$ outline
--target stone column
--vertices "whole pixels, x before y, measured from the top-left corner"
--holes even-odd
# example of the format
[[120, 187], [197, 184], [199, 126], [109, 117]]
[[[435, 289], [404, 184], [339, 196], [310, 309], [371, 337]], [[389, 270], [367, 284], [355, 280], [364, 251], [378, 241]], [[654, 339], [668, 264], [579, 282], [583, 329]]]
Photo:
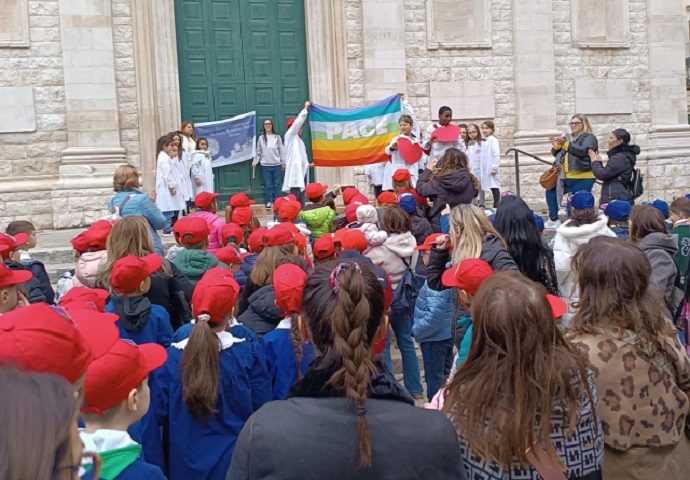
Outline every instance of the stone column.
[[63, 54], [65, 86], [66, 120], [68, 132], [67, 148], [62, 152], [58, 180], [53, 188], [52, 197], [55, 228], [89, 224], [100, 217], [107, 208], [102, 200], [112, 189], [112, 174], [117, 166], [125, 162], [125, 149], [121, 146], [114, 63], [111, 5], [109, 0], [59, 0], [60, 28]]
[[539, 154], [550, 150], [549, 136], [562, 134], [556, 128], [556, 109], [553, 24], [552, 0], [513, 0], [514, 53], [516, 100], [516, 113], [517, 123], [514, 144], [517, 148], [524, 148]]
[[687, 120], [687, 112], [688, 102], [686, 88], [685, 49], [685, 33], [687, 29], [682, 0], [647, 0], [647, 8], [649, 31], [648, 35], [650, 100], [652, 123], [649, 130], [649, 144], [657, 150], [682, 147], [684, 151], [675, 153], [675, 157], [681, 156], [690, 157], [690, 127]]

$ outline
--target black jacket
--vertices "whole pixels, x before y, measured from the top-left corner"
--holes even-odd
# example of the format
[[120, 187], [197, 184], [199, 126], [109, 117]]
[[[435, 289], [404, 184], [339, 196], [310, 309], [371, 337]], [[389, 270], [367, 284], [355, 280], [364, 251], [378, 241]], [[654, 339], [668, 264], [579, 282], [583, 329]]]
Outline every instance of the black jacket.
[[28, 270], [32, 272], [34, 278], [37, 282], [45, 300], [45, 302], [51, 305], [55, 303], [55, 294], [49, 276], [43, 263], [37, 260], [32, 259], [22, 261], [21, 264]]
[[415, 407], [412, 398], [381, 365], [373, 376], [369, 396], [364, 405], [371, 434], [372, 468], [360, 468], [357, 441], [358, 417], [353, 406], [344, 399], [342, 393], [327, 385], [333, 370], [320, 368], [317, 359], [306, 373], [304, 379], [294, 385], [285, 401], [276, 401], [266, 404], [249, 418], [238, 438], [233, 459], [226, 480], [272, 479], [277, 480], [302, 480], [314, 478], [373, 480], [397, 479], [452, 480], [465, 479], [466, 475], [458, 444], [456, 430], [442, 412]]
[[191, 307], [190, 308], [193, 289], [194, 288], [185, 275], [181, 273], [177, 267], [171, 262], [164, 259], [170, 270], [171, 276], [167, 278], [160, 275], [160, 273], [154, 273], [151, 277], [151, 287], [145, 296], [149, 299], [152, 304], [159, 305], [166, 309], [170, 315], [170, 321], [174, 331], [182, 325], [190, 322], [192, 318]]
[[633, 170], [636, 164], [636, 157], [640, 152], [640, 148], [635, 145], [621, 145], [607, 152], [609, 159], [605, 167], [601, 161], [592, 162], [592, 171], [597, 179], [603, 181], [600, 199], [600, 205], [607, 203], [613, 200], [624, 200], [632, 203], [633, 199], [628, 188], [631, 181]]
[[[598, 142], [596, 136], [590, 133], [582, 132], [576, 140], [570, 142], [567, 150], [568, 156], [568, 171], [574, 171], [583, 172], [592, 170], [591, 161], [588, 152], [590, 150], [598, 151]], [[556, 150], [552, 148], [552, 154], [556, 157], [563, 153], [562, 149]]]
[[421, 196], [428, 197], [433, 199], [434, 205], [429, 214], [429, 220], [434, 232], [440, 232], [440, 216], [447, 203], [452, 208], [461, 204], [469, 204], [478, 193], [474, 186], [470, 173], [463, 169], [456, 170], [455, 172], [430, 180], [431, 170], [427, 169], [419, 176], [416, 187], [417, 193]]
[[282, 312], [275, 304], [275, 294], [273, 285], [268, 285], [260, 288], [250, 295], [248, 302], [248, 308], [237, 318], [238, 322], [253, 331], [259, 339], [265, 334], [275, 329], [276, 327], [285, 316]]
[[[38, 278], [35, 276], [25, 284], [20, 285], [20, 290], [26, 297], [30, 304], [43, 302], [47, 302], [46, 297], [41, 287], [41, 284]], [[25, 270], [30, 271], [30, 269], [21, 263], [12, 261], [8, 259], [4, 261], [9, 270]]]

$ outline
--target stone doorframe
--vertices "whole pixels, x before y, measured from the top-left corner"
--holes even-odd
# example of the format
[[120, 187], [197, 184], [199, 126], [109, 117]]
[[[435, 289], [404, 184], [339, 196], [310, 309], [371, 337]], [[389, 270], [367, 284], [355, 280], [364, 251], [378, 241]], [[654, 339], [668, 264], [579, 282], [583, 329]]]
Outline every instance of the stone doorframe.
[[[181, 120], [180, 93], [176, 38], [174, 0], [132, 0], [139, 127], [141, 171], [146, 192], [154, 187], [155, 180], [151, 172], [157, 167], [154, 148], [159, 136], [179, 127]], [[348, 108], [348, 85], [345, 14], [344, 0], [305, 0], [305, 16], [309, 85], [311, 100], [324, 105]], [[316, 173], [318, 180], [327, 183], [354, 184], [353, 168], [319, 168]]]

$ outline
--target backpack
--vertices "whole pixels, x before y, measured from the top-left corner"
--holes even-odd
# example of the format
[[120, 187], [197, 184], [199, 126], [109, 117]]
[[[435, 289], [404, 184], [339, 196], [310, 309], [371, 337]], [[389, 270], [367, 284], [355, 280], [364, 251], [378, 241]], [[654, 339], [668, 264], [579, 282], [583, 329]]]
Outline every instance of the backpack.
[[101, 218], [101, 220], [105, 220], [111, 222], [115, 222], [121, 218], [121, 213], [120, 213], [128, 201], [132, 198], [138, 194], [134, 193], [127, 196], [118, 207], [114, 206], [113, 202], [114, 196], [109, 202], [109, 207], [108, 214]]
[[426, 281], [426, 278], [414, 272], [409, 263], [403, 258], [401, 258], [407, 269], [393, 293], [393, 297], [390, 309], [391, 314], [397, 316], [405, 316], [412, 318], [414, 314], [414, 309], [419, 292]]
[[637, 168], [633, 168], [628, 189], [633, 199], [637, 199], [644, 193], [643, 180], [643, 175], [641, 171]]

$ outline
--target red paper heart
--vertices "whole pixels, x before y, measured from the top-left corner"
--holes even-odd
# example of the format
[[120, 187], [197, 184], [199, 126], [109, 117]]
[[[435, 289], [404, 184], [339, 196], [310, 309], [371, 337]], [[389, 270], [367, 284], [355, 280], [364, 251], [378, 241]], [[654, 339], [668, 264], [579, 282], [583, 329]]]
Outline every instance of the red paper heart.
[[437, 141], [442, 142], [448, 142], [457, 141], [459, 137], [461, 132], [460, 128], [456, 125], [452, 124], [447, 124], [446, 126], [437, 128], [432, 134], [432, 137], [436, 137]]
[[404, 160], [409, 166], [419, 161], [423, 154], [422, 148], [417, 142], [413, 143], [407, 138], [403, 137], [399, 137], [397, 141], [398, 145], [398, 149]]

